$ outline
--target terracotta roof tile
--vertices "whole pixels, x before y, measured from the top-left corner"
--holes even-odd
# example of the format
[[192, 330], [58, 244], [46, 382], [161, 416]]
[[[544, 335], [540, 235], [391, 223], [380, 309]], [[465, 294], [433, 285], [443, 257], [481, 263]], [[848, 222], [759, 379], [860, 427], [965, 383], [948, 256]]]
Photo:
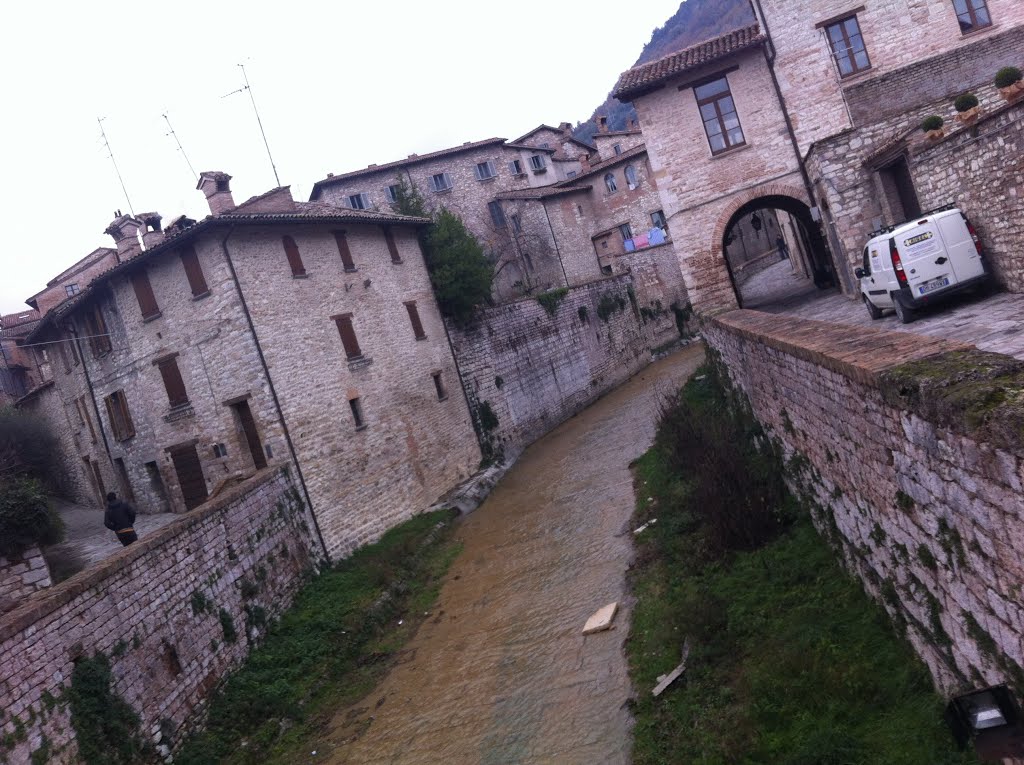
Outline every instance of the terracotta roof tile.
[[610, 167], [616, 164], [636, 157], [646, 153], [646, 144], [640, 144], [600, 162], [590, 165], [590, 169], [581, 173], [575, 177], [555, 184], [557, 188], [563, 188], [577, 184], [580, 180], [589, 177]]
[[629, 101], [636, 97], [659, 87], [670, 78], [738, 52], [762, 44], [766, 39], [765, 35], [761, 34], [757, 23], [730, 32], [708, 41], [699, 43], [651, 62], [634, 67], [622, 74], [613, 92], [614, 97], [622, 101]]
[[526, 199], [542, 199], [584, 191], [590, 190], [593, 186], [588, 185], [584, 186], [550, 186], [513, 190], [500, 193], [495, 196], [495, 199], [511, 200]]

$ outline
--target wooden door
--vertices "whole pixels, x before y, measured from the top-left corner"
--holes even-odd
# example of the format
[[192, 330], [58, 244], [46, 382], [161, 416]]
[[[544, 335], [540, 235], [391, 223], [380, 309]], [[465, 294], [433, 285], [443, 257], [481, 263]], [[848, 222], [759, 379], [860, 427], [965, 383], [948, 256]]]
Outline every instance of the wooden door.
[[204, 502], [208, 496], [205, 480], [195, 444], [184, 446], [174, 447], [169, 450], [184, 500], [186, 508], [190, 510]]
[[234, 405], [234, 408], [237, 412], [245, 440], [256, 468], [261, 469], [267, 467], [267, 461], [261, 443], [255, 422], [248, 401], [243, 401]]

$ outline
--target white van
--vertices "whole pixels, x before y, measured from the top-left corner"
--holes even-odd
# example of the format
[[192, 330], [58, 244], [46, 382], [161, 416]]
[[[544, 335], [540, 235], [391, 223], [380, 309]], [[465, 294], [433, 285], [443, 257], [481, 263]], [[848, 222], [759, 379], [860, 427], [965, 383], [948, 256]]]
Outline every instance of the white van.
[[881, 318], [884, 309], [893, 308], [903, 324], [913, 321], [915, 310], [936, 300], [983, 283], [989, 278], [989, 271], [980, 242], [974, 228], [962, 211], [955, 207], [924, 214], [920, 219], [874, 233], [863, 250], [863, 265], [854, 272], [860, 280], [862, 297], [872, 319]]

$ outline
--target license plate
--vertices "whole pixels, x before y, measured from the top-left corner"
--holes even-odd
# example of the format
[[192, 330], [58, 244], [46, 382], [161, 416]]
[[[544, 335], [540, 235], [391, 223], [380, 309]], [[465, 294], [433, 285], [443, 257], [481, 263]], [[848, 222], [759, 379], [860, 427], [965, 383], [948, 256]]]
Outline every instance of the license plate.
[[940, 277], [942, 278], [933, 279], [918, 286], [919, 294], [924, 295], [942, 288], [948, 286], [950, 282], [948, 277]]

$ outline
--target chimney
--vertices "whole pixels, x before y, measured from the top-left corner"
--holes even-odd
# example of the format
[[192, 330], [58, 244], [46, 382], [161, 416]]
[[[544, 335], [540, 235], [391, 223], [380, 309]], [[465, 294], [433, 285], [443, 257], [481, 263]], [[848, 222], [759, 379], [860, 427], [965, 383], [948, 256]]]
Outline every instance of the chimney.
[[115, 240], [119, 260], [124, 260], [137, 254], [142, 250], [138, 235], [145, 229], [145, 225], [141, 220], [129, 215], [118, 215], [104, 231]]
[[599, 133], [608, 133], [608, 118], [604, 115], [597, 116], [598, 128]]
[[162, 229], [161, 224], [162, 216], [156, 212], [141, 213], [138, 217], [143, 222], [142, 233], [143, 244], [145, 249], [150, 249], [158, 244], [164, 239], [165, 235]]
[[568, 122], [563, 122], [559, 124], [559, 130], [564, 134], [568, 135], [572, 133], [572, 124]]
[[590, 171], [590, 153], [582, 154], [578, 156], [581, 166], [581, 173], [586, 173]]
[[229, 212], [236, 207], [230, 189], [231, 176], [221, 171], [205, 171], [201, 173], [197, 189], [203, 192], [207, 200], [212, 215], [218, 215]]

